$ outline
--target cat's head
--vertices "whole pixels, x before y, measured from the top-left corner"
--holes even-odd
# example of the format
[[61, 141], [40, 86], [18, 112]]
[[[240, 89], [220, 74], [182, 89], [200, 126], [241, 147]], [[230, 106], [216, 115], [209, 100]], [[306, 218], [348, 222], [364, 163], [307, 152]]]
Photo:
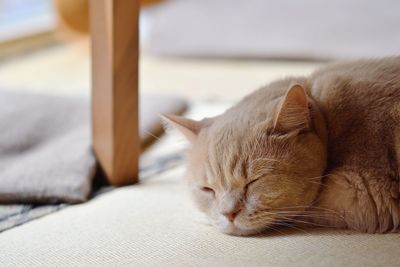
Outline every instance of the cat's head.
[[219, 116], [196, 121], [175, 116], [166, 116], [166, 122], [180, 131], [190, 142], [192, 146], [188, 156], [187, 177], [192, 196], [199, 209], [206, 214], [212, 223], [222, 232], [235, 235], [248, 235], [258, 233], [270, 227], [282, 224], [287, 220], [294, 219], [297, 212], [305, 210], [315, 199], [320, 186], [320, 177], [326, 165], [325, 129], [322, 116], [314, 102], [298, 84], [290, 87], [286, 94], [260, 107], [260, 102], [249, 97]]

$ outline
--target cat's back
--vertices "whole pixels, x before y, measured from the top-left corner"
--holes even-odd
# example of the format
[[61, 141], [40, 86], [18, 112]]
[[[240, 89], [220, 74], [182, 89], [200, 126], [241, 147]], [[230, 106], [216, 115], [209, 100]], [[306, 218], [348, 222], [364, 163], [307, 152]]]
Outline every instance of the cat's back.
[[325, 103], [336, 101], [343, 103], [346, 102], [354, 102], [359, 100], [371, 104], [378, 101], [382, 101], [384, 97], [395, 96], [400, 94], [399, 90], [400, 86], [400, 56], [380, 59], [370, 59], [337, 63], [328, 65], [319, 69], [312, 74], [309, 79], [313, 96]]
[[391, 163], [387, 155], [397, 153], [396, 143], [400, 122], [400, 57], [347, 62], [330, 65], [315, 72], [310, 78], [311, 89], [313, 96], [317, 99], [326, 118], [329, 135], [329, 150], [331, 163], [335, 165], [341, 165], [345, 164], [363, 167], [386, 166]]

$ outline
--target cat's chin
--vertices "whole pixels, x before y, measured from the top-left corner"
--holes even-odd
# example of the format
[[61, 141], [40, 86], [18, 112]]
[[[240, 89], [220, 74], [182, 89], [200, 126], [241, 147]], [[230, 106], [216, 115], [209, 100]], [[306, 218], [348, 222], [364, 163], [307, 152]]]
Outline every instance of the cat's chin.
[[219, 231], [225, 234], [236, 236], [250, 236], [259, 234], [263, 231], [260, 229], [242, 229], [238, 227], [233, 224], [230, 224], [226, 226], [222, 228], [223, 227], [219, 227]]

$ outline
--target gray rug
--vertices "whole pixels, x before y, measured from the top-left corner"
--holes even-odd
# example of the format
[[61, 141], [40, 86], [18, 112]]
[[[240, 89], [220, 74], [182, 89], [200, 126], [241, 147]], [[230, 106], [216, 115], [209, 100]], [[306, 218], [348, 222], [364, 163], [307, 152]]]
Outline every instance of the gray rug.
[[91, 192], [91, 184], [95, 168], [95, 160], [91, 151], [91, 143], [89, 123], [89, 104], [87, 100], [21, 93], [12, 93], [0, 92], [0, 203], [37, 202], [47, 203], [62, 202], [75, 203], [85, 201]]
[[[90, 119], [90, 107], [88, 99], [82, 99], [21, 93], [0, 92], [0, 203], [42, 203], [79, 203], [87, 200], [91, 193], [96, 162], [91, 150]], [[142, 96], [140, 102], [140, 129], [142, 142], [146, 142], [161, 126], [158, 116], [159, 113], [180, 113], [187, 107], [185, 101], [179, 98], [162, 96]]]

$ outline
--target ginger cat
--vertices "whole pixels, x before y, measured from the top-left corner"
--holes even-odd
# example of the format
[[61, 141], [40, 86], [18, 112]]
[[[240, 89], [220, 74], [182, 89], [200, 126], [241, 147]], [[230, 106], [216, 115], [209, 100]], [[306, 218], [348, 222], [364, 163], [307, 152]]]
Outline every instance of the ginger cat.
[[193, 144], [188, 156], [187, 177], [192, 196], [198, 207], [221, 232], [234, 235], [250, 235], [280, 226], [323, 226], [345, 228], [371, 233], [381, 233], [399, 230], [400, 203], [399, 198], [400, 123], [400, 57], [371, 60], [363, 60], [333, 64], [322, 68], [308, 77], [292, 77], [272, 83], [254, 92], [221, 115], [197, 121], [170, 115], [165, 115], [165, 121], [178, 130]]

